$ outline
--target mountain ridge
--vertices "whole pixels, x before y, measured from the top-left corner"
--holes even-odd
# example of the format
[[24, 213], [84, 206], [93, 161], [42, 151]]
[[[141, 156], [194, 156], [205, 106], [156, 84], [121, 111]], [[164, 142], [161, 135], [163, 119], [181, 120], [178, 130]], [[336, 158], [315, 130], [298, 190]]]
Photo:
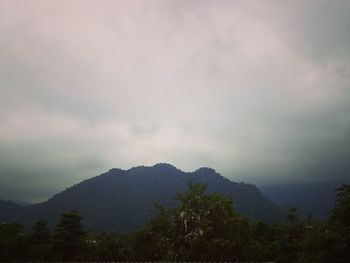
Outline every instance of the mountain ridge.
[[96, 231], [128, 231], [140, 228], [151, 218], [156, 203], [167, 207], [173, 207], [178, 203], [174, 198], [177, 192], [182, 192], [187, 190], [188, 181], [199, 182], [207, 184], [209, 193], [215, 192], [229, 196], [233, 199], [236, 210], [248, 217], [268, 222], [281, 220], [283, 216], [282, 210], [266, 198], [255, 185], [233, 182], [219, 174], [213, 168], [202, 167], [192, 172], [185, 172], [168, 163], [160, 163], [153, 166], [139, 166], [124, 170], [117, 168], [113, 168], [102, 174], [85, 180], [54, 195], [46, 201], [20, 208], [11, 218], [29, 227], [38, 219], [45, 219], [52, 226], [58, 221], [61, 213], [70, 210], [78, 210], [83, 216], [85, 225], [88, 229]]

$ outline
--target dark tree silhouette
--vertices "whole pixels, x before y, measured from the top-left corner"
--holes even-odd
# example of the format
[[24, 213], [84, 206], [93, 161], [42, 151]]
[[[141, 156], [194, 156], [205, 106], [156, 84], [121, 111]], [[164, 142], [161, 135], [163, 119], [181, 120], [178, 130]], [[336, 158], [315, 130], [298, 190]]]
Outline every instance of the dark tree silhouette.
[[56, 254], [60, 260], [79, 260], [84, 248], [85, 242], [86, 233], [83, 231], [81, 223], [81, 218], [77, 211], [71, 211], [66, 213], [62, 214], [61, 220], [57, 225], [55, 229], [55, 233], [53, 237], [54, 245], [54, 250]]
[[50, 232], [48, 228], [47, 222], [42, 220], [38, 220], [40, 221], [35, 222], [33, 226], [31, 238], [31, 241], [36, 244], [44, 244], [50, 241]]
[[331, 257], [333, 262], [347, 262], [350, 258], [350, 196], [350, 185], [343, 185], [335, 191], [337, 191], [336, 200], [336, 204], [330, 213], [329, 223], [329, 227], [332, 235], [330, 239], [329, 246], [332, 246], [332, 253]]
[[36, 222], [35, 222], [32, 229], [32, 234], [30, 235], [31, 249], [31, 258], [35, 260], [41, 261], [46, 260], [50, 260], [51, 254], [51, 245], [50, 232], [46, 221], [40, 220]]
[[23, 226], [17, 223], [0, 223], [0, 262], [13, 261], [21, 261], [25, 260], [28, 256], [28, 250], [29, 246], [25, 234], [23, 230]]
[[289, 208], [289, 212], [285, 221], [271, 224], [250, 221], [237, 213], [234, 208], [230, 199], [219, 194], [206, 194], [206, 185], [190, 183], [187, 191], [177, 194], [178, 206], [170, 209], [158, 206], [157, 213], [149, 223], [136, 233], [91, 233], [87, 234], [83, 231], [79, 214], [75, 211], [62, 214], [61, 221], [57, 224], [52, 240], [45, 220], [34, 223], [32, 234], [28, 235], [18, 223], [0, 223], [0, 261], [12, 262], [27, 261], [204, 261], [284, 262], [307, 263], [324, 263], [329, 262], [344, 263], [349, 261], [350, 233], [350, 188], [347, 184], [337, 190], [336, 204], [327, 221], [314, 221], [310, 215], [306, 220], [300, 219], [296, 208]]

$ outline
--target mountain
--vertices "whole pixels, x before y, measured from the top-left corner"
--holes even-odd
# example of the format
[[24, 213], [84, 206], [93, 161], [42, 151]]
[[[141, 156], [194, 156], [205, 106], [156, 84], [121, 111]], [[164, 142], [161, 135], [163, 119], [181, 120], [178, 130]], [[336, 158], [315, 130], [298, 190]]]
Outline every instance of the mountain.
[[298, 207], [298, 211], [301, 217], [304, 218], [310, 213], [314, 219], [323, 220], [327, 218], [328, 212], [335, 206], [335, 190], [343, 184], [339, 182], [314, 182], [312, 183], [305, 183], [283, 184], [263, 185], [259, 187], [263, 194], [278, 205], [283, 206], [288, 205], [294, 207]]
[[46, 202], [27, 206], [21, 208], [21, 213], [16, 215], [16, 220], [28, 227], [35, 221], [39, 219], [46, 219], [51, 226], [57, 223], [62, 212], [70, 210], [78, 210], [84, 219], [85, 228], [94, 231], [130, 231], [141, 227], [152, 217], [155, 203], [168, 207], [173, 207], [178, 203], [173, 199], [177, 192], [187, 191], [188, 181], [207, 183], [209, 193], [216, 192], [232, 197], [237, 211], [248, 217], [269, 222], [281, 220], [284, 215], [282, 210], [263, 196], [256, 186], [249, 184], [233, 182], [223, 177], [211, 168], [201, 168], [193, 172], [184, 172], [169, 164], [157, 164], [151, 167], [141, 166], [132, 168], [128, 170], [112, 169], [105, 173], [82, 182], [67, 189], [60, 193], [55, 195]]
[[34, 203], [18, 200], [11, 200], [12, 202], [20, 206], [28, 206]]
[[0, 223], [4, 222], [8, 222], [13, 221], [21, 214], [22, 210], [23, 207], [17, 204], [12, 201], [8, 201], [2, 200], [0, 198]]

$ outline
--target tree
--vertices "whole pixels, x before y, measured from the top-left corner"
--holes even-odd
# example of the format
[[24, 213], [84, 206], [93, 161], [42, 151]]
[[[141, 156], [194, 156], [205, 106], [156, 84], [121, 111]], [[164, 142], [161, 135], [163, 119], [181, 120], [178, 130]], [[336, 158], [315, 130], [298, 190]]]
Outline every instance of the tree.
[[332, 210], [330, 214], [330, 221], [331, 223], [339, 225], [343, 227], [349, 228], [350, 226], [350, 185], [344, 185], [343, 186], [335, 190], [337, 191], [336, 198], [336, 204], [334, 208]]
[[188, 191], [183, 193], [178, 193], [176, 198], [180, 203], [178, 207], [171, 210], [159, 207], [157, 216], [142, 230], [138, 233], [134, 248], [139, 255], [139, 259], [155, 261], [164, 260], [176, 261], [180, 260], [189, 261], [206, 261], [210, 260], [221, 261], [236, 261], [244, 257], [244, 249], [249, 227], [248, 222], [233, 210], [232, 200], [219, 194], [206, 194], [206, 185], [199, 183], [195, 185], [190, 181]]
[[31, 259], [37, 260], [40, 261], [45, 260], [49, 260], [50, 258], [51, 242], [50, 236], [50, 232], [48, 228], [47, 222], [42, 220], [38, 220], [40, 221], [35, 222], [32, 229], [32, 233], [30, 237], [31, 245]]
[[322, 222], [314, 221], [308, 216], [304, 225], [303, 233], [303, 237], [301, 241], [299, 246], [300, 248], [298, 252], [298, 260], [294, 262], [307, 263], [311, 263], [316, 262], [321, 263], [331, 262], [335, 261], [328, 257], [328, 252], [329, 248], [327, 245], [328, 238], [328, 234], [326, 225]]
[[31, 238], [31, 241], [37, 244], [44, 244], [49, 242], [50, 238], [50, 232], [48, 228], [47, 221], [40, 220], [36, 222], [35, 222], [33, 226]]
[[350, 249], [349, 251], [350, 243], [350, 185], [343, 185], [335, 191], [337, 191], [336, 198], [336, 203], [335, 207], [331, 210], [329, 220], [328, 220], [330, 240], [329, 245], [331, 248], [331, 253], [330, 258], [335, 262], [347, 262], [350, 257]]
[[277, 253], [279, 244], [276, 240], [277, 236], [276, 225], [270, 225], [260, 221], [252, 222], [250, 225], [251, 234], [249, 238], [250, 240], [249, 248], [245, 247], [249, 250], [249, 257], [245, 257], [252, 261], [271, 261], [276, 258]]
[[29, 245], [28, 241], [24, 233], [23, 226], [17, 223], [0, 223], [0, 262], [13, 261], [24, 261], [28, 257]]
[[300, 248], [300, 244], [303, 237], [304, 230], [303, 227], [303, 223], [299, 220], [299, 216], [297, 210], [299, 208], [286, 206], [288, 210], [287, 215], [288, 222], [276, 225], [276, 229], [278, 233], [277, 241], [278, 241], [280, 253], [277, 257], [276, 261], [287, 262], [296, 262]]
[[180, 206], [174, 210], [176, 237], [176, 248], [178, 252], [182, 256], [181, 260], [228, 260], [237, 261], [243, 257], [243, 244], [245, 241], [244, 234], [246, 234], [247, 226], [246, 221], [233, 210], [232, 199], [215, 193], [209, 195], [205, 193], [206, 189], [206, 184], [189, 182], [188, 191], [177, 195], [176, 199], [180, 201]]
[[54, 245], [54, 249], [56, 253], [60, 260], [76, 260], [80, 259], [84, 248], [85, 243], [85, 239], [86, 233], [83, 231], [81, 223], [81, 218], [77, 211], [70, 211], [62, 214], [60, 222], [56, 225], [55, 232], [53, 237]]
[[124, 254], [123, 256], [124, 249], [118, 236], [111, 234], [103, 233], [96, 237], [97, 241], [96, 250], [97, 261], [124, 261]]
[[140, 231], [135, 235], [134, 243], [133, 247], [136, 252], [136, 259], [139, 260], [155, 261], [166, 260], [172, 260], [176, 257], [174, 253], [174, 227], [171, 223], [170, 212], [169, 210], [159, 205], [156, 205], [157, 212], [155, 217]]

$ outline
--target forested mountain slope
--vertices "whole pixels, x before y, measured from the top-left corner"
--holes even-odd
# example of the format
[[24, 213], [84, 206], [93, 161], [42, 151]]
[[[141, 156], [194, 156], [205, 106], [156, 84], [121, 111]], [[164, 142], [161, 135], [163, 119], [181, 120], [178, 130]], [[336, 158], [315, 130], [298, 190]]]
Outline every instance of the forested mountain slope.
[[36, 220], [43, 219], [48, 221], [50, 226], [57, 223], [62, 212], [73, 210], [78, 210], [84, 219], [85, 227], [93, 231], [127, 231], [134, 230], [144, 225], [151, 217], [154, 210], [154, 204], [160, 204], [171, 208], [177, 204], [174, 198], [177, 192], [181, 192], [187, 189], [188, 181], [207, 183], [209, 193], [216, 192], [232, 197], [236, 210], [248, 217], [269, 222], [283, 219], [283, 213], [280, 208], [264, 197], [254, 185], [242, 183], [235, 183], [223, 177], [210, 168], [201, 168], [193, 172], [184, 172], [168, 164], [157, 164], [151, 167], [141, 166], [126, 170], [112, 169], [105, 173], [82, 182], [67, 189], [51, 198], [45, 202], [24, 207], [21, 207], [21, 212], [7, 218], [3, 216], [0, 220], [13, 219], [29, 227]]

